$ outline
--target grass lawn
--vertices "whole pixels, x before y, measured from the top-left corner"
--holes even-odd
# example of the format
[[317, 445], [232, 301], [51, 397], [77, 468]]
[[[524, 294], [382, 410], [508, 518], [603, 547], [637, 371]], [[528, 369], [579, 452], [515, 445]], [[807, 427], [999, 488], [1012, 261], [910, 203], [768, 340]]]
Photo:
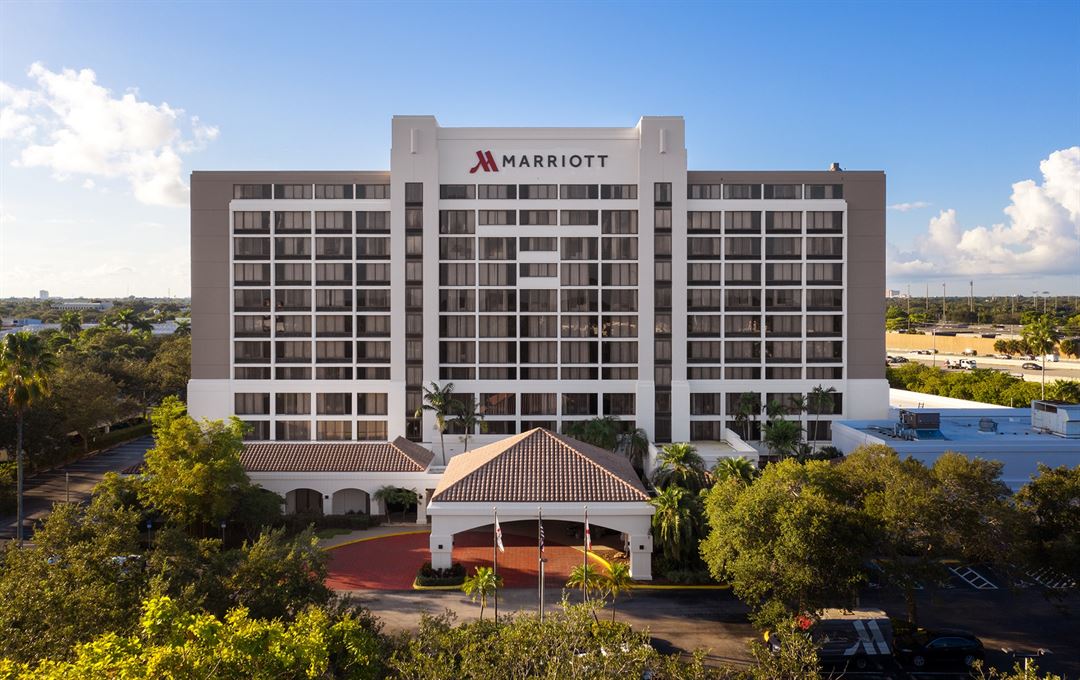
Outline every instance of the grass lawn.
[[316, 536], [321, 539], [327, 539], [346, 534], [351, 533], [352, 529], [338, 528], [327, 528], [316, 531]]

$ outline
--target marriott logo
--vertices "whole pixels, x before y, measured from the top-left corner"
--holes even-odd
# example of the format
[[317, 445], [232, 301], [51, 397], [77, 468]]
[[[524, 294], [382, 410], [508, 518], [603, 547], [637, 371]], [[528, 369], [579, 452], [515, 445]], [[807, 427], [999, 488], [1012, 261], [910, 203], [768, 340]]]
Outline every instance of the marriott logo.
[[[582, 167], [589, 168], [597, 167], [606, 168], [607, 154], [503, 154], [501, 158], [502, 167], [521, 168], [578, 168]], [[486, 172], [499, 172], [499, 166], [490, 150], [476, 150], [477, 163], [469, 170], [470, 174], [474, 174], [479, 170]]]

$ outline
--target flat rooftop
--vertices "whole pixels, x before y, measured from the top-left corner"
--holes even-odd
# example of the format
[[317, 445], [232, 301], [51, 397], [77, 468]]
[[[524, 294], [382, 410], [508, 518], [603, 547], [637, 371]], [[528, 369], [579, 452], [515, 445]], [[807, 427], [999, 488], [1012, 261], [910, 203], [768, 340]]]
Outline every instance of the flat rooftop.
[[[926, 442], [954, 442], [958, 445], [973, 444], [990, 444], [994, 446], [1030, 446], [1073, 447], [1080, 453], [1080, 440], [1067, 438], [1035, 430], [1031, 424], [1031, 408], [1002, 408], [989, 407], [982, 409], [904, 409], [916, 413], [940, 413], [940, 427], [936, 430], [914, 430], [914, 440], [909, 436], [896, 436], [894, 427], [899, 421], [898, 409], [892, 409], [890, 419], [858, 420], [842, 420], [837, 423], [878, 438], [890, 444], [907, 445]], [[996, 425], [996, 431], [980, 431], [980, 422], [985, 419], [992, 420]]]

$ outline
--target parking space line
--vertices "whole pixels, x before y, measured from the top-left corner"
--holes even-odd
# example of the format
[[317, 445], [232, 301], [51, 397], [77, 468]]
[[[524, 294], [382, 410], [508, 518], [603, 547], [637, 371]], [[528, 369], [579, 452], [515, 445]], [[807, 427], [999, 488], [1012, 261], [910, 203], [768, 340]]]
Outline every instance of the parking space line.
[[993, 583], [969, 566], [964, 566], [954, 567], [950, 566], [948, 570], [961, 579], [970, 586], [978, 590], [995, 590], [999, 588]]

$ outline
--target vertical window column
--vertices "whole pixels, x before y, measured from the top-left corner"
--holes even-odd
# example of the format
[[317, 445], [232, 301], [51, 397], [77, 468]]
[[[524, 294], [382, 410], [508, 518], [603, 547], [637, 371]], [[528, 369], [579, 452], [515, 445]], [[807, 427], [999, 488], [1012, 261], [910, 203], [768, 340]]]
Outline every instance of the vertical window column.
[[406, 249], [405, 255], [406, 281], [406, 437], [413, 441], [422, 441], [422, 419], [414, 416], [422, 403], [423, 359], [423, 283], [423, 263], [424, 219], [423, 183], [405, 183], [405, 227]]
[[672, 186], [670, 182], [654, 184], [654, 234], [655, 286], [654, 301], [655, 323], [654, 356], [655, 403], [655, 441], [662, 443], [671, 441], [672, 405], [671, 394], [672, 366]]

